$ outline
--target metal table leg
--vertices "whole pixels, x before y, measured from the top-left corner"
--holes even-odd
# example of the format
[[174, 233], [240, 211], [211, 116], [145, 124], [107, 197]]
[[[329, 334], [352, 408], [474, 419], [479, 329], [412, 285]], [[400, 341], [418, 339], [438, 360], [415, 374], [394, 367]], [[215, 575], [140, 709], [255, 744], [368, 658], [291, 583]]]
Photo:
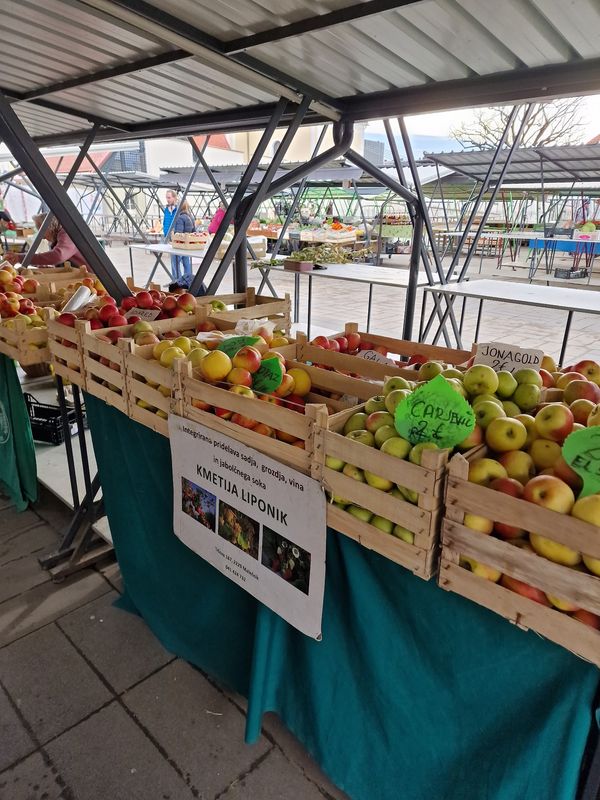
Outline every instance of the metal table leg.
[[299, 272], [295, 272], [294, 275], [294, 323], [299, 323], [300, 297], [300, 276]]
[[422, 343], [423, 337], [424, 317], [425, 317], [427, 297], [427, 292], [425, 289], [423, 292], [419, 325], [419, 334], [418, 341]]
[[75, 510], [79, 509], [79, 497], [73, 452], [68, 415], [68, 410], [65, 397], [62, 377], [56, 376], [57, 389], [62, 426], [65, 433], [65, 446], [73, 504]]
[[459, 332], [462, 336], [465, 315], [466, 303], [467, 298], [464, 295], [462, 302], [462, 307], [459, 325]]
[[91, 490], [91, 480], [84, 423], [79, 387], [73, 386], [74, 405], [75, 409], [78, 432], [78, 436], [79, 442], [86, 495], [89, 495]]
[[366, 331], [369, 332], [370, 326], [372, 306], [373, 285], [371, 282], [369, 285], [368, 307], [367, 316]]
[[311, 323], [312, 301], [312, 276], [310, 273], [308, 276], [308, 290], [307, 327], [307, 336], [310, 341]]
[[133, 252], [131, 248], [127, 248], [129, 249], [129, 253], [130, 269], [132, 279], [134, 280], [134, 269], [133, 256]]
[[474, 340], [476, 342], [478, 341], [480, 325], [482, 313], [483, 305], [483, 298], [479, 302], [479, 308], [478, 313], [475, 333]]
[[573, 310], [569, 310], [566, 323], [563, 339], [559, 360], [560, 366], [564, 365], [565, 354], [573, 316], [574, 312]]

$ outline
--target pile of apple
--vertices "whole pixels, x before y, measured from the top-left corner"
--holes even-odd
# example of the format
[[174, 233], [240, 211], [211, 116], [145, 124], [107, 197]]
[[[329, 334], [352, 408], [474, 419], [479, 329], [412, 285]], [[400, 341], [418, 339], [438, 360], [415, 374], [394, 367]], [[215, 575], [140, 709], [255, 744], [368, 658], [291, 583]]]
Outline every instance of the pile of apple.
[[[567, 514], [600, 526], [600, 494], [576, 499], [582, 485], [581, 480], [562, 457], [562, 444], [569, 434], [590, 424], [600, 424], [600, 408], [593, 403], [600, 400], [600, 389], [596, 383], [587, 379], [583, 373], [554, 371], [553, 379], [557, 387], [564, 389], [564, 402], [543, 403], [530, 414], [507, 415], [505, 396], [514, 386], [506, 377], [488, 367], [479, 366], [480, 378], [477, 389], [482, 393], [471, 398], [478, 422], [472, 434], [459, 446], [463, 449], [485, 443], [491, 452], [487, 456], [474, 459], [469, 466], [469, 481], [513, 496], [563, 514]], [[550, 539], [537, 532], [528, 531], [477, 515], [465, 514], [464, 525], [482, 533], [498, 537], [556, 563], [600, 576], [600, 559], [596, 559]], [[567, 613], [587, 624], [600, 630], [600, 617], [558, 597], [546, 593], [465, 556], [461, 561], [462, 566], [481, 576], [546, 606], [550, 606]], [[600, 366], [593, 369], [587, 361], [589, 373], [600, 379]], [[487, 406], [486, 413], [481, 413], [481, 406]], [[519, 383], [512, 396], [518, 391]]]

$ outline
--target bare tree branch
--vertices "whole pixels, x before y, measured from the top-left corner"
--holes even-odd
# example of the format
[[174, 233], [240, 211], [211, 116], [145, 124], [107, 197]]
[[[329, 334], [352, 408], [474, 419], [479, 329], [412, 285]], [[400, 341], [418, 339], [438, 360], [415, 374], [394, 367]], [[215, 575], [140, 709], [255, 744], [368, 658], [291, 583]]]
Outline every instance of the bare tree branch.
[[[581, 143], [585, 126], [582, 98], [566, 98], [536, 105], [525, 128], [521, 142], [521, 147], [576, 144]], [[450, 135], [454, 138], [466, 149], [485, 149], [497, 147], [508, 120], [511, 108], [506, 106], [488, 109], [477, 109], [472, 120], [464, 123], [451, 130]], [[517, 127], [514, 123], [509, 132], [506, 144], [510, 146], [514, 140]]]

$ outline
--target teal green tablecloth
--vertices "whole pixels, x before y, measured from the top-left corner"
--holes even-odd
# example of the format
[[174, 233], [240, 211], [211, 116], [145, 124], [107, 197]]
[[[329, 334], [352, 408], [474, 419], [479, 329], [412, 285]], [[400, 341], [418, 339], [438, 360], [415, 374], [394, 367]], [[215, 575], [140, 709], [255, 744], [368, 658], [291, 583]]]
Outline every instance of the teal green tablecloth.
[[249, 698], [247, 739], [257, 737], [263, 711], [276, 711], [318, 761], [332, 780], [356, 800], [573, 800], [599, 678], [598, 670], [532, 633], [525, 633], [484, 609], [421, 580], [336, 533], [328, 532], [327, 579], [321, 644], [302, 636], [186, 548], [173, 534], [171, 468], [169, 442], [91, 397], [87, 397], [87, 408], [111, 529], [128, 596], [165, 646]]

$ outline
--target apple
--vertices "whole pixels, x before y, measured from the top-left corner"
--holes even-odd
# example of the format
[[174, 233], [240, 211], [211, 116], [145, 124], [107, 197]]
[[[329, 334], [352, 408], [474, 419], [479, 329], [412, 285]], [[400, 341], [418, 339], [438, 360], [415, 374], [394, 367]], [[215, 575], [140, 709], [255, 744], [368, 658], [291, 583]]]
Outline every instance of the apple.
[[559, 513], [568, 514], [571, 510], [575, 502], [575, 498], [572, 489], [562, 480], [554, 476], [546, 475], [540, 475], [533, 478], [524, 486], [523, 499]]
[[455, 368], [449, 367], [441, 371], [441, 375], [446, 378], [456, 378], [462, 382], [463, 376], [464, 378], [464, 373], [459, 370]]
[[474, 409], [482, 402], [492, 402], [499, 406], [499, 407], [503, 408], [503, 401], [495, 395], [486, 394], [483, 394], [472, 397], [471, 404]]
[[329, 339], [329, 345], [327, 349], [328, 349], [333, 352], [338, 352], [340, 351], [340, 347], [338, 341], [335, 339]]
[[544, 369], [540, 369], [540, 375], [542, 379], [542, 384], [544, 388], [553, 388], [555, 385], [555, 380], [552, 374]]
[[354, 430], [345, 435], [349, 440], [357, 442], [370, 447], [375, 447], [375, 440], [374, 435], [370, 431], [364, 430]]
[[[240, 385], [248, 387], [252, 387], [252, 375], [249, 371], [239, 367], [234, 367], [227, 375], [225, 379], [227, 383], [235, 385]], [[202, 359], [200, 357], [198, 364]]]
[[590, 427], [600, 425], [600, 404], [596, 404], [590, 412], [587, 421], [587, 427]]
[[573, 618], [597, 630], [600, 630], [600, 616], [597, 615], [584, 609], [579, 609], [572, 614]]
[[364, 470], [364, 476], [368, 485], [376, 489], [386, 492], [393, 488], [394, 485], [392, 481], [384, 477], [379, 476], [367, 470]]
[[275, 391], [275, 395], [279, 397], [286, 397], [292, 394], [294, 391], [295, 386], [293, 377], [286, 373], [282, 376], [282, 381]]
[[374, 435], [378, 429], [384, 426], [394, 426], [394, 417], [386, 411], [377, 411], [370, 414], [369, 415], [366, 421], [366, 429]]
[[262, 363], [261, 354], [257, 349], [252, 346], [244, 346], [233, 356], [232, 361], [234, 367], [240, 368], [246, 370], [252, 374], [258, 371]]
[[277, 434], [275, 430], [271, 427], [263, 423], [258, 423], [253, 429], [254, 432], [271, 438], [277, 438]]
[[428, 381], [440, 374], [444, 370], [444, 365], [436, 361], [428, 361], [423, 364], [420, 367], [417, 374], [417, 379], [420, 381]]
[[343, 460], [330, 456], [326, 456], [325, 461], [325, 466], [328, 468], [338, 472], [343, 470], [345, 463]]
[[394, 436], [387, 439], [383, 443], [380, 448], [381, 452], [387, 455], [402, 459], [406, 459], [411, 451], [412, 447], [411, 443], [395, 434]]
[[541, 367], [551, 373], [557, 371], [557, 367], [556, 363], [552, 357], [546, 354], [545, 354], [542, 359], [541, 363]]
[[370, 523], [373, 516], [372, 512], [368, 510], [358, 506], [354, 505], [349, 505], [345, 510], [350, 514], [363, 522]]
[[543, 384], [542, 378], [537, 370], [529, 368], [523, 368], [512, 374], [517, 383], [521, 385], [525, 384], [537, 386], [540, 389]]
[[549, 606], [550, 604], [544, 592], [524, 582], [505, 574], [504, 574], [500, 581], [501, 585], [510, 590], [544, 606]]
[[65, 325], [69, 327], [74, 328], [77, 320], [76, 316], [74, 314], [67, 312], [63, 312], [58, 316], [56, 321], [61, 324]]
[[575, 612], [579, 610], [579, 607], [570, 601], [560, 598], [550, 594], [546, 594], [547, 598], [554, 607], [564, 612]]
[[517, 381], [509, 371], [503, 370], [497, 373], [498, 381], [498, 386], [496, 392], [499, 398], [504, 399], [510, 398], [516, 389], [518, 385]]
[[[93, 318], [89, 320], [90, 328], [92, 330], [96, 330], [103, 329], [104, 326], [100, 320], [96, 318]], [[158, 339], [156, 336], [156, 341], [158, 341]]]
[[[397, 431], [393, 425], [385, 425], [378, 428], [374, 435], [375, 441], [375, 446], [380, 449], [381, 449], [384, 443], [391, 438], [397, 438]], [[375, 412], [378, 413], [384, 413], [382, 412]]]
[[369, 415], [375, 412], [380, 411], [386, 411], [385, 398], [383, 395], [378, 395], [374, 397], [369, 399], [365, 404], [365, 412]]
[[414, 544], [414, 533], [409, 530], [403, 526], [396, 524], [393, 529], [392, 533], [395, 537], [400, 539], [410, 544]]
[[574, 371], [568, 371], [561, 374], [555, 382], [556, 388], [563, 389], [567, 387], [570, 382], [577, 380], [587, 380], [584, 374]]
[[[366, 421], [369, 415], [362, 412], [357, 412], [347, 420], [343, 428], [343, 434], [346, 435], [350, 432], [356, 430], [366, 430]], [[291, 374], [291, 370], [288, 374]]]
[[344, 336], [334, 337], [333, 341], [337, 342], [339, 352], [346, 353], [348, 350], [348, 339]]
[[548, 468], [553, 468], [556, 463], [559, 459], [561, 455], [561, 446], [556, 442], [544, 439], [535, 439], [528, 448], [528, 452], [532, 458], [537, 470], [542, 470]]
[[289, 395], [282, 401], [284, 406], [300, 413], [305, 413], [305, 402], [304, 398], [300, 396], [296, 393]]
[[484, 486], [489, 486], [492, 481], [497, 478], [506, 478], [507, 474], [506, 469], [497, 460], [485, 457], [473, 460], [469, 465], [468, 481]]
[[154, 301], [154, 299], [151, 294], [147, 291], [141, 291], [135, 294], [135, 306], [139, 308], [146, 309], [152, 308]]
[[439, 448], [434, 443], [428, 442], [423, 442], [417, 444], [412, 447], [409, 453], [408, 458], [410, 462], [417, 465], [421, 465], [422, 455], [425, 450], [438, 450]]
[[40, 284], [36, 279], [30, 278], [23, 282], [23, 292], [29, 294], [36, 293], [40, 286]]
[[569, 406], [575, 422], [586, 426], [588, 418], [594, 407], [595, 403], [592, 400], [580, 398], [573, 401]]
[[[409, 489], [399, 484], [396, 484], [396, 488], [399, 493], [404, 500], [412, 504], [416, 505], [419, 499], [419, 495], [417, 491]], [[394, 490], [390, 493], [394, 493]]]
[[213, 350], [200, 361], [200, 371], [204, 378], [212, 382], [221, 381], [225, 379], [233, 367], [231, 359], [224, 352], [217, 350]]
[[600, 366], [597, 362], [590, 360], [582, 360], [574, 365], [573, 370], [580, 373], [595, 384], [600, 384]]
[[[155, 344], [159, 342], [159, 338], [155, 334], [151, 332], [146, 331], [139, 334], [134, 337], [134, 341], [136, 345], [141, 346], [151, 344]], [[100, 328], [102, 328], [102, 324], [99, 319], [90, 321], [90, 326], [94, 327], [94, 324]]]
[[498, 461], [505, 469], [509, 478], [516, 480], [522, 485], [525, 485], [531, 478], [535, 476], [535, 465], [530, 454], [521, 450], [516, 451], [509, 451], [504, 453], [499, 457]]
[[329, 343], [330, 345], [329, 339], [325, 336], [317, 336], [311, 341], [311, 345], [325, 349], [329, 349]]
[[[111, 317], [117, 315], [116, 308], [113, 304], [105, 304], [100, 308], [98, 313], [98, 317], [103, 323], [108, 324]], [[127, 319], [125, 324], [128, 323]]]
[[388, 534], [392, 534], [394, 526], [393, 522], [381, 516], [376, 515], [371, 518], [370, 524]]
[[463, 441], [456, 445], [457, 449], [464, 451], [469, 450], [482, 444], [484, 440], [484, 431], [480, 426], [476, 424], [473, 430]]
[[540, 438], [562, 443], [571, 432], [574, 422], [574, 417], [572, 411], [567, 407], [561, 403], [550, 403], [539, 410], [535, 417], [535, 426]]
[[186, 292], [179, 295], [176, 301], [178, 307], [182, 309], [187, 313], [191, 313], [195, 310], [197, 303], [196, 297], [188, 292]]
[[114, 314], [108, 318], [108, 327], [119, 327], [124, 326], [129, 324], [129, 321], [123, 315], [119, 314]]
[[530, 411], [536, 408], [540, 401], [541, 391], [539, 386], [529, 383], [520, 383], [512, 396], [512, 401], [523, 411]]
[[554, 475], [562, 480], [570, 486], [577, 495], [580, 492], [583, 482], [577, 473], [570, 467], [562, 456], [561, 456], [554, 465], [553, 470]]
[[463, 379], [463, 384], [470, 395], [489, 394], [494, 394], [498, 387], [498, 377], [492, 368], [486, 365], [474, 365], [465, 372]]
[[386, 397], [394, 391], [399, 390], [409, 390], [413, 387], [410, 382], [401, 376], [393, 376], [386, 379], [383, 386], [383, 395]]
[[181, 349], [177, 347], [171, 346], [163, 351], [160, 356], [159, 360], [161, 365], [167, 367], [171, 367], [176, 359], [185, 358], [185, 353]]
[[563, 391], [563, 401], [569, 405], [579, 399], [587, 399], [594, 403], [600, 402], [600, 388], [593, 382], [586, 380], [574, 380], [567, 385]]
[[[507, 478], [497, 478], [491, 482], [490, 488], [504, 493], [514, 497], [521, 498], [523, 495], [523, 486], [518, 480], [509, 477]], [[500, 538], [507, 540], [512, 540], [522, 538], [526, 532], [522, 528], [504, 523], [500, 521], [495, 521], [494, 525], [494, 529]]]
[[396, 406], [412, 393], [410, 389], [395, 389], [387, 394], [385, 397], [385, 409], [391, 414], [395, 414]]
[[488, 446], [493, 450], [497, 452], [504, 452], [520, 450], [525, 444], [527, 437], [527, 430], [523, 423], [513, 418], [504, 417], [492, 419], [485, 430], [485, 440]]
[[487, 535], [491, 534], [494, 528], [494, 522], [491, 520], [484, 517], [468, 513], [464, 514], [463, 524], [464, 526]]
[[469, 396], [463, 384], [460, 380], [454, 378], [450, 378], [446, 380], [450, 387], [459, 394], [466, 399]]
[[491, 401], [482, 401], [473, 409], [477, 423], [484, 431], [494, 419], [506, 417], [504, 410], [502, 407]]
[[231, 418], [231, 422], [240, 426], [248, 429], [252, 429], [258, 424], [256, 420], [245, 416], [239, 413], [234, 413]]
[[461, 566], [467, 569], [476, 575], [496, 583], [500, 580], [502, 573], [496, 569], [483, 564], [470, 557], [461, 556], [459, 562]]
[[514, 417], [525, 425], [528, 434], [525, 447], [528, 447], [535, 439], [539, 438], [535, 425], [535, 420], [532, 415], [524, 414], [519, 414]]
[[365, 478], [363, 470], [351, 464], [346, 463], [342, 471], [345, 476], [346, 476], [355, 480], [359, 482], [365, 482]]

